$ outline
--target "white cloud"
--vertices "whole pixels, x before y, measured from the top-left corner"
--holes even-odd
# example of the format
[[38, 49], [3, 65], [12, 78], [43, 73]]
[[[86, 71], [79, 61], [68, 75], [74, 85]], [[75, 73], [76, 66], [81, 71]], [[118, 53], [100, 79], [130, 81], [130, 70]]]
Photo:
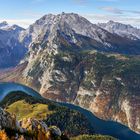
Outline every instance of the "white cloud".
[[122, 23], [127, 24], [133, 25], [134, 26], [140, 28], [140, 18], [137, 14], [137, 16], [132, 16], [134, 15], [130, 16], [122, 15], [117, 14], [119, 15], [115, 14], [117, 15], [111, 14], [113, 15], [98, 14], [83, 14], [83, 16], [93, 23], [94, 23], [109, 22], [107, 21], [111, 20]]
[[116, 14], [123, 14], [124, 11], [120, 9], [112, 7], [101, 7], [100, 9], [104, 10], [105, 11], [110, 12]]
[[[119, 11], [117, 15], [117, 13], [115, 14], [97, 14], [95, 13], [79, 14], [86, 18], [93, 23], [109, 22], [107, 21], [112, 20], [117, 22], [120, 22], [126, 24], [130, 24], [136, 27], [140, 28], [140, 17], [138, 13], [136, 11], [136, 14], [125, 15], [123, 14], [119, 14]], [[33, 23], [38, 19], [44, 15], [39, 13], [38, 14], [36, 13], [27, 12], [28, 14], [30, 13], [30, 19], [28, 16], [28, 19], [0, 19], [0, 22], [5, 21], [6, 21], [10, 24], [16, 24], [22, 27], [26, 28]], [[24, 17], [26, 14], [25, 12], [25, 14]]]
[[10, 24], [12, 24], [10, 25], [16, 24], [22, 27], [27, 28], [30, 24], [34, 23], [35, 20], [31, 19], [32, 20], [28, 19], [0, 19], [0, 22], [5, 21], [6, 21]]
[[29, 19], [36, 19], [36, 20], [42, 17], [43, 15], [44, 17], [44, 13], [34, 12], [33, 12], [29, 10], [30, 11], [25, 11], [21, 14], [20, 12], [20, 16], [23, 16], [28, 18]]
[[17, 16], [22, 17], [28, 17], [25, 19], [0, 19], [0, 22], [5, 21], [6, 21], [11, 25], [16, 24], [22, 27], [26, 28], [30, 25], [32, 24], [37, 20], [43, 16], [45, 15], [42, 13], [38, 13], [30, 11], [24, 11], [23, 13], [19, 13], [19, 15]]
[[140, 11], [136, 10], [125, 10], [113, 7], [100, 7], [102, 8], [98, 8], [105, 11], [110, 12], [114, 14], [123, 14], [128, 13], [126, 14], [130, 13], [128, 14], [132, 13], [130, 14], [136, 14], [140, 15]]

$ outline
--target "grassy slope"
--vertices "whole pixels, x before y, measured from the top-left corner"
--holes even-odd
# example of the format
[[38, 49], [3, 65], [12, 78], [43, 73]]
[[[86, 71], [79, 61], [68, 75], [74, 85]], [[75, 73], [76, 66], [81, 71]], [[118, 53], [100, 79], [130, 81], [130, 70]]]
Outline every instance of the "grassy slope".
[[8, 112], [16, 114], [18, 120], [25, 118], [34, 118], [43, 120], [49, 125], [47, 126], [55, 125], [59, 127], [62, 131], [63, 132], [70, 136], [75, 136], [81, 134], [93, 134], [94, 132], [93, 128], [92, 127], [88, 121], [84, 116], [84, 115], [77, 111], [70, 109], [66, 107], [61, 106], [57, 104], [47, 100], [39, 99], [39, 100], [32, 97], [24, 94], [25, 93], [16, 92], [18, 93], [13, 93], [8, 95], [1, 104]]
[[15, 113], [17, 115], [17, 119], [20, 120], [24, 118], [27, 118], [25, 119], [29, 118], [44, 119], [46, 118], [46, 116], [51, 114], [55, 112], [53, 111], [49, 111], [48, 106], [49, 105], [43, 104], [33, 104], [33, 105], [28, 103], [23, 100], [19, 101], [18, 101], [7, 107], [9, 108], [5, 109], [9, 112]]

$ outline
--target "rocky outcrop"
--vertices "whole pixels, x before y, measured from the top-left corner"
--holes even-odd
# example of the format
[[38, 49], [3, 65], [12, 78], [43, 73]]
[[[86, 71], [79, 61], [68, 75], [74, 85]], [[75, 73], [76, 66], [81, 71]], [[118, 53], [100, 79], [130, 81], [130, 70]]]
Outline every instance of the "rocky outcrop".
[[40, 140], [50, 140], [54, 138], [57, 139], [61, 139], [61, 134], [62, 136], [61, 130], [55, 126], [48, 127], [43, 121], [41, 121], [34, 119], [30, 118], [26, 119], [24, 119], [19, 122], [16, 120], [16, 116], [14, 114], [13, 116], [9, 113], [5, 111], [1, 108], [0, 109], [0, 130], [5, 130], [5, 133], [4, 131], [0, 131], [0, 139], [1, 137], [5, 138], [4, 140], [14, 139], [21, 140], [35, 140], [33, 139]]
[[60, 137], [60, 139], [62, 134], [61, 131], [58, 127], [54, 126], [48, 127], [45, 122], [30, 118], [27, 119], [24, 119], [20, 121], [20, 124], [23, 129], [29, 133], [29, 134], [34, 135], [34, 138], [35, 136], [37, 140], [50, 140], [54, 137]]
[[16, 122], [16, 117], [15, 116], [11, 116], [8, 112], [5, 112], [1, 107], [0, 110], [0, 129], [7, 128], [15, 129], [16, 128], [17, 120]]
[[21, 127], [18, 121], [17, 120], [15, 115], [14, 114], [12, 115], [6, 111], [4, 111], [1, 107], [0, 110], [0, 130], [6, 129], [7, 131], [7, 129], [13, 131], [19, 131], [21, 133], [25, 132], [24, 131]]

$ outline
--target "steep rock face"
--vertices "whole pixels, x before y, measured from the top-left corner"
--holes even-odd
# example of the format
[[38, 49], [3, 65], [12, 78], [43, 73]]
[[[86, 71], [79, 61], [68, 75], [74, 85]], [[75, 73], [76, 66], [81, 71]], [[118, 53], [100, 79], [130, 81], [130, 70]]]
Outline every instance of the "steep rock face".
[[127, 125], [134, 130], [139, 131], [139, 126], [138, 128], [139, 120], [139, 108], [139, 91], [140, 91], [139, 87], [140, 81], [139, 82], [140, 73], [139, 75], [140, 66], [140, 62], [136, 60], [131, 62], [127, 57], [121, 58], [125, 60], [118, 60], [118, 58], [114, 58], [105, 56], [105, 55], [96, 53], [91, 55], [86, 55], [80, 56], [80, 54], [76, 55], [69, 54], [65, 54], [57, 55], [54, 61], [53, 69], [46, 74], [51, 77], [45, 77], [43, 74], [42, 78], [49, 80], [46, 82], [40, 80], [41, 87], [39, 89], [43, 96], [56, 100], [71, 102], [79, 105], [90, 110], [99, 117], [105, 119], [109, 119], [118, 121], [123, 123]]
[[27, 50], [23, 45], [19, 42], [18, 37], [21, 31], [25, 30], [24, 29], [16, 25], [11, 25], [13, 26], [8, 25], [8, 23], [4, 22], [2, 23], [0, 23], [0, 69], [3, 68], [5, 68], [15, 66], [19, 63], [20, 60], [23, 59], [24, 56]]
[[[32, 66], [30, 67], [30, 63], [28, 63], [27, 67], [21, 71], [20, 78], [14, 77], [13, 82], [15, 79], [19, 82], [30, 86], [40, 92], [44, 97], [56, 100], [73, 103], [83, 107], [91, 111], [99, 117], [106, 120], [112, 120], [117, 121], [129, 126], [132, 129], [140, 133], [139, 124], [140, 124], [139, 119], [139, 105], [139, 95], [140, 87], [139, 89], [140, 81], [140, 65], [139, 56], [134, 56], [132, 57], [114, 54], [106, 54], [89, 51], [90, 52], [70, 52], [64, 51], [54, 55], [50, 55], [45, 51], [38, 55], [38, 59], [31, 61]], [[12, 71], [12, 74], [18, 73], [17, 69]], [[5, 77], [5, 78], [9, 79], [9, 76]], [[11, 74], [5, 74], [6, 76]]]
[[[98, 116], [104, 119], [109, 119], [116, 120], [128, 125], [132, 129], [139, 131], [139, 127], [137, 126], [139, 123], [139, 108], [139, 91], [140, 91], [139, 87], [140, 83], [139, 79], [140, 75], [139, 73], [140, 67], [140, 62], [136, 60], [136, 61], [127, 60], [120, 60], [114, 59], [110, 57], [107, 57], [101, 54], [93, 54], [88, 56], [84, 54], [85, 55], [75, 54], [64, 53], [54, 56], [51, 62], [54, 62], [49, 65], [48, 63], [47, 67], [51, 68], [50, 71], [43, 71], [48, 68], [41, 69], [43, 74], [39, 75], [35, 72], [37, 74], [36, 77], [37, 79], [34, 81], [39, 81], [37, 85], [42, 85], [38, 89], [46, 98], [50, 98], [56, 100], [71, 102], [79, 105], [90, 110]], [[37, 87], [31, 79], [31, 86], [33, 83], [33, 87]], [[38, 69], [34, 67], [31, 72]]]

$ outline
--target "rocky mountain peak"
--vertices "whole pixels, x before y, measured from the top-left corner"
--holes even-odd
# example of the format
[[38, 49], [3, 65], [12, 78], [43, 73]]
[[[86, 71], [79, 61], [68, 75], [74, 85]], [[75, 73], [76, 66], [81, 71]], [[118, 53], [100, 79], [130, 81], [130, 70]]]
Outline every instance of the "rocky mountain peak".
[[7, 21], [4, 21], [0, 23], [0, 29], [4, 31], [6, 31], [10, 32], [8, 31], [13, 32], [14, 30], [15, 33], [19, 33], [19, 32], [24, 30], [25, 29], [15, 24], [13, 25], [8, 24]]
[[105, 35], [103, 34], [107, 34], [107, 31], [106, 31], [94, 24], [93, 24], [83, 17], [77, 14], [73, 13], [64, 13], [63, 11], [63, 13], [55, 15], [51, 14], [46, 15], [41, 18], [38, 20], [33, 24], [25, 31], [24, 30], [20, 36], [21, 43], [22, 42], [24, 42], [26, 45], [27, 46], [33, 42], [38, 42], [41, 40], [45, 40], [49, 38], [49, 40], [52, 40], [48, 37], [54, 38], [56, 34], [57, 30], [58, 31], [65, 34], [66, 35], [70, 35], [72, 39], [73, 33], [72, 33], [73, 31], [76, 35], [77, 34], [91, 38], [99, 41], [102, 42], [102, 40], [99, 36], [98, 34], [102, 34], [104, 38]]
[[20, 59], [23, 58], [26, 51], [26, 48], [20, 43], [18, 39], [20, 32], [24, 30], [23, 28], [18, 26], [19, 25], [10, 25], [5, 21], [1, 23], [0, 24], [0, 68], [4, 68], [14, 66], [18, 64]]
[[114, 33], [120, 36], [125, 37], [132, 40], [139, 40], [140, 38], [140, 29], [138, 29], [128, 24], [129, 25], [121, 23], [110, 20], [109, 22], [105, 23], [99, 23], [98, 26], [108, 31], [109, 31], [109, 32], [114, 34]]
[[21, 31], [25, 30], [25, 29], [15, 24], [11, 26], [11, 29], [19, 31]]
[[54, 23], [56, 20], [57, 18], [58, 21], [56, 22], [71, 20], [69, 19], [73, 20], [71, 19], [76, 20], [80, 19], [83, 20], [83, 19], [88, 22], [90, 22], [88, 20], [75, 13], [67, 13], [63, 12], [60, 14], [55, 14], [57, 15], [51, 14], [49, 14], [45, 15], [38, 20], [37, 19], [36, 24], [43, 23], [40, 21], [44, 21], [44, 23], [47, 23], [51, 21]]
[[5, 21], [4, 21], [0, 23], [0, 28], [7, 26], [8, 26], [8, 23]]

